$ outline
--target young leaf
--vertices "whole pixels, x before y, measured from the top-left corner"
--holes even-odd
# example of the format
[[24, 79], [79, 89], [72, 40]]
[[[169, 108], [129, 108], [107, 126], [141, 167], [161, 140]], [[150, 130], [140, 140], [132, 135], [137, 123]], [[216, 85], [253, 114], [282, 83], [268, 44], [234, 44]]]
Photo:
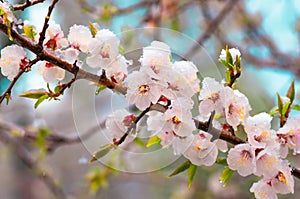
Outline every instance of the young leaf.
[[34, 99], [38, 99], [43, 96], [47, 93], [45, 89], [34, 89], [32, 90], [26, 91], [22, 94], [18, 95], [21, 97], [31, 98]]
[[222, 174], [220, 178], [219, 179], [220, 183], [222, 183], [224, 187], [226, 186], [232, 175], [234, 171], [232, 170], [227, 166], [222, 172]]
[[101, 91], [104, 91], [102, 90], [106, 89], [106, 87], [101, 85], [100, 85], [97, 90], [96, 89], [95, 95], [99, 95]]
[[228, 45], [226, 45], [226, 62], [229, 64], [233, 65], [233, 59], [231, 54], [228, 48]]
[[58, 94], [60, 93], [60, 86], [59, 85], [54, 88], [54, 92]]
[[38, 99], [34, 105], [35, 110], [44, 100], [49, 98], [48, 94], [46, 94], [44, 95], [39, 98]]
[[226, 70], [226, 80], [227, 82], [231, 82], [231, 74], [230, 70]]
[[7, 106], [11, 100], [11, 94], [7, 93], [5, 94], [6, 104]]
[[288, 102], [287, 102], [283, 105], [282, 114], [285, 115], [289, 108], [291, 103], [289, 100]]
[[180, 29], [180, 24], [178, 18], [173, 18], [175, 19], [171, 20], [171, 29], [175, 31], [179, 31]]
[[98, 32], [98, 28], [90, 21], [89, 22], [89, 28], [93, 37], [95, 37], [95, 36], [97, 33]]
[[24, 35], [29, 38], [34, 39], [34, 38], [37, 34], [37, 32], [35, 31], [33, 26], [31, 25], [27, 25], [29, 26], [24, 25], [23, 27]]
[[291, 106], [291, 109], [295, 110], [300, 111], [300, 105], [298, 104]]
[[155, 144], [156, 144], [160, 143], [161, 139], [157, 136], [156, 135], [152, 137], [148, 140], [148, 141], [146, 145], [146, 147], [149, 147]]
[[269, 114], [269, 115], [273, 117], [274, 116], [279, 112], [278, 110], [278, 106], [273, 107], [270, 111]]
[[216, 161], [216, 163], [224, 166], [228, 166], [226, 158], [217, 158]]
[[185, 162], [176, 169], [168, 176], [166, 177], [171, 178], [173, 176], [174, 176], [186, 170], [190, 167], [191, 163], [189, 160]]
[[40, 148], [39, 157], [40, 161], [42, 158], [43, 160], [45, 156], [47, 151], [46, 140], [47, 136], [52, 132], [48, 131], [50, 130], [46, 128], [41, 128], [38, 130], [38, 134], [37, 137], [35, 141], [35, 145], [39, 148]]
[[119, 53], [124, 53], [124, 48], [120, 45], [119, 44], [118, 49]]
[[293, 80], [290, 86], [286, 95], [286, 97], [288, 97], [290, 99], [291, 103], [292, 104], [295, 98], [295, 91], [294, 80]]
[[281, 98], [279, 94], [277, 92], [278, 106], [278, 110], [281, 115], [282, 115], [283, 107], [283, 103]]
[[197, 166], [193, 164], [190, 164], [189, 168], [188, 169], [188, 189], [190, 189], [192, 183], [197, 170]]
[[93, 156], [91, 160], [89, 162], [91, 163], [95, 161], [109, 153], [114, 146], [113, 144], [107, 144], [103, 146], [101, 146], [99, 151], [94, 152], [92, 156]]
[[220, 59], [217, 60], [224, 65], [226, 67], [228, 67], [228, 63], [224, 60]]

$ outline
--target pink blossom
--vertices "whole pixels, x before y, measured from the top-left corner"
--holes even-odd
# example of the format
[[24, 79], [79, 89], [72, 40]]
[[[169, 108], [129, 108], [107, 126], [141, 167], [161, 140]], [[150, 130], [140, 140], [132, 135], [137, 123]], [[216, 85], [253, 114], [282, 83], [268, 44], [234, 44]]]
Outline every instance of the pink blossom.
[[151, 103], [156, 104], [159, 99], [161, 95], [161, 91], [164, 86], [164, 85], [159, 83], [159, 82], [152, 80], [147, 74], [140, 72], [135, 71], [129, 75], [126, 82], [128, 86], [128, 89], [126, 95], [126, 100], [131, 104], [135, 104], [140, 110], [144, 110], [148, 107], [149, 107]]
[[236, 129], [238, 125], [246, 119], [249, 114], [249, 112], [251, 109], [249, 102], [246, 96], [238, 91], [239, 90], [233, 90], [229, 87], [225, 87], [222, 91], [221, 94], [221, 98], [225, 112], [225, 116], [227, 123], [233, 127], [235, 129]]
[[235, 170], [242, 176], [247, 176], [254, 173], [256, 170], [256, 162], [254, 148], [249, 144], [241, 144], [237, 145], [233, 148], [229, 150], [227, 161], [230, 169]]

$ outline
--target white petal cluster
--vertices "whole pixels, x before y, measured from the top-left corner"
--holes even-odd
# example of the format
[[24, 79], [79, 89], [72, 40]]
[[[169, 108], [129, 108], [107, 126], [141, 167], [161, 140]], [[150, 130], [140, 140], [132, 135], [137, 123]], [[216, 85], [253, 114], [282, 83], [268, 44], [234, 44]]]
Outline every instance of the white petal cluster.
[[18, 73], [20, 69], [20, 66], [21, 68], [24, 60], [25, 62], [26, 56], [26, 51], [21, 47], [17, 45], [13, 45], [5, 47], [1, 51], [1, 55], [0, 64], [1, 72], [5, 77], [6, 75], [8, 79], [12, 81], [13, 79]]
[[15, 21], [16, 18], [14, 17], [11, 6], [8, 2], [4, 1], [3, 3], [1, 0], [0, 4], [0, 8], [1, 12], [5, 13], [1, 16], [0, 15], [0, 20], [6, 21], [7, 20], [11, 22]]
[[45, 81], [49, 83], [50, 83], [56, 80], [63, 80], [65, 76], [65, 70], [53, 64], [46, 61], [44, 61], [40, 63], [38, 67], [38, 71], [42, 76]]
[[[230, 49], [229, 50], [229, 51], [231, 55], [233, 61], [233, 65], [234, 64], [236, 60], [236, 56], [239, 56], [237, 57], [241, 58], [241, 54], [239, 50], [236, 48], [232, 48]], [[221, 52], [220, 56], [219, 57], [220, 59], [226, 61], [226, 50], [222, 49]]]
[[161, 97], [165, 97], [169, 100], [174, 100], [180, 98], [191, 98], [195, 93], [199, 91], [199, 85], [200, 81], [197, 76], [198, 69], [196, 67], [192, 62], [185, 61], [181, 61], [173, 63], [171, 61], [171, 54], [170, 47], [165, 43], [157, 41], [153, 41], [150, 46], [143, 48], [143, 53], [140, 59], [141, 65], [139, 72], [134, 72], [128, 76], [125, 82], [128, 88], [126, 98], [129, 103], [134, 104], [141, 110], [143, 110], [148, 107], [151, 103], [156, 104]]
[[[116, 141], [122, 137], [130, 126], [133, 124], [133, 120], [135, 119], [135, 116], [124, 109], [121, 109], [114, 112], [110, 115], [108, 117], [105, 124], [108, 130], [111, 141]], [[135, 137], [131, 134], [130, 134], [123, 144], [131, 142]]]
[[78, 49], [86, 54], [90, 49], [92, 41], [92, 36], [91, 32], [88, 27], [81, 25], [76, 25], [76, 24], [69, 28], [68, 40], [70, 44], [73, 48]]

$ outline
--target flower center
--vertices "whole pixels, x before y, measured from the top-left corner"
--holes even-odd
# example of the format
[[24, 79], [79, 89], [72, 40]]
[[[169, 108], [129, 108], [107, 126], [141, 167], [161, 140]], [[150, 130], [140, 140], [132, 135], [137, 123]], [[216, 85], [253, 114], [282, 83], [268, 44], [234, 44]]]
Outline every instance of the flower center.
[[180, 119], [176, 116], [175, 115], [172, 119], [172, 122], [177, 125], [178, 124], [182, 123], [181, 122]]
[[252, 156], [250, 152], [246, 150], [243, 150], [241, 153], [242, 158], [246, 160], [250, 159], [251, 157], [252, 159]]
[[284, 174], [280, 171], [279, 171], [277, 176], [276, 177], [279, 181], [284, 183], [287, 184], [287, 180]]
[[138, 89], [138, 93], [140, 94], [138, 94], [139, 96], [148, 95], [150, 88], [148, 85], [140, 85]]

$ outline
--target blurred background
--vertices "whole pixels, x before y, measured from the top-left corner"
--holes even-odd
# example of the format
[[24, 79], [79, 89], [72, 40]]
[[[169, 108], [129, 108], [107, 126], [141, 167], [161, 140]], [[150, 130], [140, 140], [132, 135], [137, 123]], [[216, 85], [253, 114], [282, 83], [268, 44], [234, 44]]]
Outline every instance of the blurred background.
[[[32, 72], [26, 73], [16, 85], [12, 95], [13, 100], [8, 105], [2, 104], [0, 108], [0, 120], [1, 132], [10, 127], [17, 130], [10, 133], [15, 136], [1, 137], [0, 148], [0, 198], [10, 199], [25, 198], [38, 199], [57, 198], [61, 189], [70, 198], [129, 198], [134, 199], [145, 198], [170, 199], [191, 198], [216, 199], [237, 198], [255, 198], [249, 191], [253, 182], [259, 179], [255, 177], [243, 178], [235, 174], [225, 188], [218, 180], [224, 167], [217, 165], [210, 167], [199, 167], [191, 189], [187, 190], [187, 177], [184, 173], [170, 179], [166, 178], [183, 160], [180, 158], [168, 166], [157, 171], [140, 174], [118, 172], [104, 165], [116, 168], [123, 164], [122, 168], [128, 166], [118, 156], [105, 161], [105, 165], [99, 162], [88, 164], [90, 153], [106, 142], [100, 139], [99, 131], [104, 132], [103, 123], [108, 114], [120, 107], [126, 107], [124, 97], [114, 94], [110, 90], [105, 90], [95, 97], [95, 88], [85, 81], [79, 81], [71, 89], [67, 90], [61, 100], [44, 103], [37, 109], [33, 108], [34, 101], [21, 98], [17, 96], [29, 89], [46, 88], [45, 83], [34, 67]], [[268, 112], [276, 105], [276, 92], [285, 95], [293, 79], [295, 79], [296, 95], [296, 103], [299, 103], [300, 89], [299, 79], [300, 75], [300, 0], [173, 0], [114, 0], [110, 1], [90, 0], [60, 0], [55, 9], [52, 19], [60, 24], [66, 37], [70, 26], [77, 24], [88, 25], [89, 21], [98, 23], [101, 28], [108, 28], [119, 36], [127, 59], [138, 60], [142, 52], [142, 47], [150, 44], [151, 40], [159, 40], [167, 43], [172, 49], [174, 60], [184, 59], [193, 61], [200, 71], [200, 78], [210, 76], [220, 80], [224, 78], [225, 68], [217, 61], [221, 50], [224, 46], [236, 47], [242, 52], [243, 75], [238, 79], [237, 88], [247, 96], [253, 109], [251, 113]], [[28, 20], [40, 30], [51, 1], [46, 1], [14, 14], [24, 19]], [[300, 198], [300, 182], [295, 179], [295, 195], [278, 196], [280, 198]], [[4, 92], [10, 82], [4, 77], [0, 76], [0, 92]], [[1, 33], [0, 49], [10, 43], [6, 36]], [[31, 162], [19, 157], [25, 151]], [[13, 4], [23, 3], [26, 1], [8, 1]], [[134, 66], [128, 70], [133, 70], [139, 63], [134, 60]], [[129, 160], [131, 167], [135, 164], [134, 160]], [[71, 75], [67, 74], [66, 79], [71, 79]], [[81, 139], [77, 139], [78, 133]]]

